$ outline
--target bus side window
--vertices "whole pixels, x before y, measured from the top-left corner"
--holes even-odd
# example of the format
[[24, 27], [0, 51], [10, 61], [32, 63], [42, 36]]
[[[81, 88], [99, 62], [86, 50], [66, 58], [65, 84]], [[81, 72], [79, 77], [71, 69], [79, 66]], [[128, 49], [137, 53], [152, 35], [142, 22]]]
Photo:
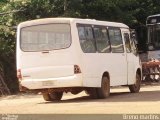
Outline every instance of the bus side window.
[[95, 53], [96, 52], [95, 43], [93, 36], [92, 27], [88, 26], [78, 26], [78, 31], [80, 43], [82, 49], [84, 53]]
[[110, 43], [108, 37], [108, 36], [106, 28], [100, 27], [94, 27], [94, 34], [96, 42], [97, 51], [100, 53], [109, 53], [110, 51]]
[[108, 30], [109, 34], [109, 38], [111, 43], [112, 52], [115, 53], [124, 53], [124, 49], [123, 44], [121, 32], [119, 28], [109, 28]]
[[127, 33], [122, 34], [124, 35], [124, 39], [125, 43], [126, 52], [129, 53], [132, 51], [130, 41], [129, 34]]

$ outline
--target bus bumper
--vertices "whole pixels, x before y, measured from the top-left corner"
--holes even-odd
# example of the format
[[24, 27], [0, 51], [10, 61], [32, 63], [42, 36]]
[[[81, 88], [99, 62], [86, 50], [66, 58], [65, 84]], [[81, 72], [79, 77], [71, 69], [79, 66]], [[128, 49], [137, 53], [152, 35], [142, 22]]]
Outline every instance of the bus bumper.
[[82, 75], [78, 74], [80, 75], [76, 75], [64, 77], [55, 78], [41, 79], [27, 79], [23, 80], [20, 82], [20, 86], [22, 86], [24, 88], [31, 90], [39, 89], [54, 88], [70, 87], [82, 87]]

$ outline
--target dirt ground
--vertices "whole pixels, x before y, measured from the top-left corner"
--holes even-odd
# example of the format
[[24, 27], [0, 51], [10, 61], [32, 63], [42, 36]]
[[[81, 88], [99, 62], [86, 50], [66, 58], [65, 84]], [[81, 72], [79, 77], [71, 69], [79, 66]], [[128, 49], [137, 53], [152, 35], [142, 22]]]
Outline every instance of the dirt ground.
[[0, 114], [53, 114], [104, 114], [126, 114], [124, 113], [131, 114], [160, 114], [160, 85], [148, 85], [146, 86], [142, 86], [140, 93], [130, 93], [128, 87], [119, 87], [111, 89], [111, 94], [109, 98], [103, 99], [92, 99], [87, 95], [86, 95], [84, 91], [77, 95], [73, 95], [69, 93], [64, 95], [62, 99], [62, 101], [56, 102], [48, 102], [44, 101], [41, 95], [26, 95], [22, 94], [18, 95], [14, 95], [6, 97], [1, 97], [0, 100]]

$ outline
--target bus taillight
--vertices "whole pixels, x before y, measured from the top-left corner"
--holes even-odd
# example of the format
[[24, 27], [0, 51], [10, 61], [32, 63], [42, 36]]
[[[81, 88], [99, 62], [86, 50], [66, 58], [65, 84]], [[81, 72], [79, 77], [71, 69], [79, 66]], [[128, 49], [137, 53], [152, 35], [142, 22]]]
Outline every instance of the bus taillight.
[[81, 70], [79, 66], [78, 65], [74, 65], [74, 73], [77, 74], [81, 73]]
[[22, 79], [21, 69], [18, 69], [17, 72], [17, 77], [19, 80], [23, 80]]

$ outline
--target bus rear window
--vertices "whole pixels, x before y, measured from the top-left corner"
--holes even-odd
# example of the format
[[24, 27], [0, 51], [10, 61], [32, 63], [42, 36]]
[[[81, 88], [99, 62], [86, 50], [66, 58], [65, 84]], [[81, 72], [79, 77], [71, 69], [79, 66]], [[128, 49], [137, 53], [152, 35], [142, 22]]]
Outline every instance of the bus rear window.
[[44, 25], [40, 25], [25, 27], [21, 29], [21, 36], [20, 45], [22, 50], [25, 51], [36, 51], [53, 50], [68, 48], [69, 47], [71, 43], [71, 39], [70, 28], [69, 24], [46, 24]]

